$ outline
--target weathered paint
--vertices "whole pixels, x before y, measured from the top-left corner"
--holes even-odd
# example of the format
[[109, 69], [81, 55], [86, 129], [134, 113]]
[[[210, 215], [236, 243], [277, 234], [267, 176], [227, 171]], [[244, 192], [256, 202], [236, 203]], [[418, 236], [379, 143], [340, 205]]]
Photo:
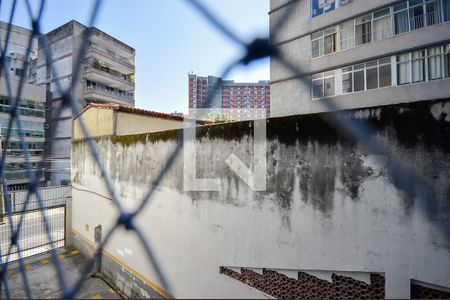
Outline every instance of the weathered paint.
[[[386, 275], [386, 297], [397, 295], [409, 297], [411, 279], [450, 288], [450, 175], [450, 124], [444, 114], [449, 100], [396, 105], [326, 114], [275, 118], [267, 121], [267, 191], [255, 193], [224, 164], [225, 160], [232, 152], [251, 167], [253, 143], [252, 121], [202, 127], [198, 130], [197, 147], [197, 177], [222, 177], [221, 192], [183, 192], [183, 156], [179, 155], [156, 190], [154, 196], [138, 217], [136, 223], [151, 244], [160, 266], [170, 283], [169, 293], [177, 297], [263, 297], [261, 293], [233, 281], [219, 273], [219, 266], [242, 266], [247, 268], [382, 273]], [[182, 131], [176, 131], [96, 139], [98, 151], [105, 161], [106, 169], [124, 206], [129, 209], [135, 207], [163, 168], [167, 159], [181, 140]], [[75, 141], [73, 145], [72, 159], [73, 193], [73, 227], [89, 240], [94, 241], [93, 233], [84, 231], [87, 223], [93, 228], [100, 224], [106, 231], [114, 225], [118, 216], [100, 173], [84, 141]], [[133, 234], [120, 229], [105, 249], [111, 253], [126, 246], [133, 254], [122, 257], [128, 266], [161, 286], [139, 242]], [[375, 152], [333, 127], [335, 120], [340, 118], [351, 121], [353, 125], [372, 125], [366, 136], [376, 141], [387, 141], [391, 152]], [[417, 173], [423, 182], [406, 190], [397, 170], [391, 168], [394, 158], [409, 167], [409, 171]]]

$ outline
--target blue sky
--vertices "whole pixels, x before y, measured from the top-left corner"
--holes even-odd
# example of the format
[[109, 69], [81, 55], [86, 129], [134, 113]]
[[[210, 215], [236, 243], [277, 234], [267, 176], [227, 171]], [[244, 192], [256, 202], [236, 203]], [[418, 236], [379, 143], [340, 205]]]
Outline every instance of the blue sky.
[[[100, 29], [130, 45], [136, 49], [136, 106], [164, 112], [185, 111], [187, 107], [187, 75], [191, 71], [199, 75], [220, 75], [225, 66], [242, 55], [244, 50], [222, 35], [184, 0], [134, 0], [130, 1], [104, 0], [96, 26]], [[203, 0], [201, 1], [242, 38], [249, 40], [256, 36], [266, 36], [268, 32], [268, 20], [269, 0]], [[74, 18], [86, 25], [93, 0], [47, 0], [44, 16], [43, 31], [47, 32]], [[252, 82], [269, 79], [269, 60], [263, 60], [246, 67], [241, 67], [229, 75], [229, 79]], [[22, 0], [20, 0], [17, 13], [13, 23], [17, 25], [30, 28], [30, 24]], [[7, 20], [8, 1], [2, 1], [0, 16], [3, 21]], [[41, 1], [30, 1], [37, 3]]]

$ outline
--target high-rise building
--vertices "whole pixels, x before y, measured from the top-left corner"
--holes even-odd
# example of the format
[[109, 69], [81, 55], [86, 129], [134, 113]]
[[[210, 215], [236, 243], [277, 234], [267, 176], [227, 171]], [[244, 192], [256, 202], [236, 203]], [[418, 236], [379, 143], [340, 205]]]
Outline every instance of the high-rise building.
[[[36, 83], [45, 87], [52, 95], [51, 104], [50, 127], [54, 134], [50, 147], [51, 156], [57, 158], [52, 164], [53, 175], [51, 180], [53, 184], [70, 180], [70, 161], [72, 130], [72, 120], [73, 114], [70, 108], [65, 109], [58, 117], [56, 113], [62, 105], [62, 95], [58, 89], [57, 84], [64, 90], [70, 88], [81, 109], [90, 103], [115, 103], [123, 105], [134, 106], [134, 98], [135, 84], [134, 80], [135, 68], [135, 49], [94, 27], [89, 28], [77, 21], [73, 20], [48, 33], [39, 40]], [[78, 57], [84, 37], [88, 39], [85, 57]], [[47, 61], [43, 40], [44, 38], [52, 55], [51, 61]], [[73, 78], [75, 71], [80, 63], [79, 81]]]
[[[8, 189], [13, 190], [25, 188], [29, 182], [25, 161], [25, 156], [20, 143], [20, 134], [16, 122], [12, 123], [9, 134], [10, 138], [7, 146], [6, 137], [11, 116], [10, 112], [11, 106], [16, 100], [20, 80], [24, 81], [21, 90], [18, 107], [19, 113], [18, 117], [22, 126], [22, 134], [27, 148], [32, 170], [41, 182], [45, 181], [43, 170], [45, 166], [41, 164], [45, 149], [46, 131], [46, 99], [50, 97], [46, 92], [45, 88], [26, 83], [32, 82], [35, 74], [35, 69], [29, 68], [25, 71], [26, 54], [32, 31], [18, 26], [11, 25], [9, 37], [5, 54], [5, 64], [0, 81], [0, 130], [1, 150], [6, 149], [5, 167], [4, 171]], [[37, 55], [37, 39], [32, 37], [28, 59], [29, 66], [35, 66]], [[9, 23], [0, 22], [0, 38], [2, 52], [5, 48]]]
[[[219, 77], [210, 76], [206, 77], [201, 77], [194, 74], [188, 74], [189, 96], [189, 108], [191, 112], [194, 109], [220, 108], [223, 113], [227, 113], [236, 120], [245, 119], [251, 119], [270, 116], [270, 90], [269, 81], [260, 81], [256, 83], [239, 83], [229, 80], [224, 80]], [[209, 104], [206, 103], [209, 95], [211, 98]]]
[[[289, 53], [288, 62], [299, 70], [299, 74], [294, 74], [276, 59], [271, 59], [271, 87], [272, 96], [271, 116], [314, 113], [333, 110], [365, 107], [397, 103], [446, 98], [450, 97], [450, 0], [410, 0], [406, 1], [390, 0], [311, 0], [305, 1], [271, 0], [270, 22], [271, 26], [271, 40], [278, 48], [280, 53]], [[287, 19], [285, 13], [290, 10], [290, 15]], [[275, 30], [276, 24], [283, 24]]]

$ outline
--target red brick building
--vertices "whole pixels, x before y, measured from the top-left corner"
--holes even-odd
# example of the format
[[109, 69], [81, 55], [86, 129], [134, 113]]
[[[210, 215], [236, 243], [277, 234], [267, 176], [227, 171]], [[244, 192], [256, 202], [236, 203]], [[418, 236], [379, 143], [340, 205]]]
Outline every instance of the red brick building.
[[[193, 109], [210, 108], [221, 108], [223, 113], [227, 113], [237, 120], [244, 119], [250, 119], [266, 117], [270, 116], [270, 88], [269, 81], [260, 81], [256, 83], [239, 83], [229, 80], [222, 80], [222, 78], [211, 76], [205, 77], [201, 77], [194, 74], [189, 74], [188, 78], [189, 90], [189, 109], [191, 113]], [[212, 98], [207, 102], [209, 94]]]

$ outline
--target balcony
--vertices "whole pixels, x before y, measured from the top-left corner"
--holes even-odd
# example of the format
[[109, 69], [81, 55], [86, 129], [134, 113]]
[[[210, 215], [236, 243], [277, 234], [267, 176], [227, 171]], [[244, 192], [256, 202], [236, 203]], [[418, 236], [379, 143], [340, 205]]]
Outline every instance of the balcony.
[[134, 105], [134, 96], [124, 93], [120, 93], [116, 91], [112, 91], [102, 87], [94, 86], [85, 86], [83, 96], [85, 100], [96, 102], [105, 102], [109, 103], [111, 102], [128, 105]]
[[119, 89], [127, 91], [134, 91], [135, 87], [134, 80], [130, 78], [131, 79], [126, 79], [124, 75], [116, 71], [108, 69], [103, 68], [100, 66], [93, 65], [86, 68], [84, 74], [85, 79], [97, 82]]
[[[23, 128], [21, 133], [17, 128], [12, 128], [10, 131], [10, 136], [20, 136], [36, 138], [44, 138], [45, 136], [45, 132], [46, 131], [42, 130], [29, 129]], [[8, 128], [6, 127], [1, 127], [0, 130], [0, 136], [6, 136], [7, 134]]]
[[[36, 109], [31, 108], [19, 107], [19, 114], [25, 116], [37, 117], [41, 118], [45, 118], [45, 112], [44, 110]], [[11, 109], [10, 105], [2, 104], [0, 104], [0, 113], [10, 113], [10, 109]]]
[[438, 12], [440, 11], [434, 11], [420, 15], [410, 17], [410, 30], [414, 30], [433, 25], [438, 24], [442, 22], [442, 18], [440, 13]]
[[[24, 170], [15, 170], [5, 171], [5, 176], [6, 180], [26, 180], [27, 183], [28, 181], [28, 174], [26, 169], [22, 169]], [[42, 169], [39, 171], [33, 169], [34, 175], [39, 178], [43, 178], [44, 174], [44, 169]]]
[[92, 57], [97, 58], [99, 58], [104, 61], [112, 65], [116, 66], [125, 72], [134, 72], [135, 68], [135, 65], [125, 58], [115, 54], [111, 52], [111, 53], [99, 48], [94, 46], [90, 46], [87, 51], [86, 54], [86, 58]]

